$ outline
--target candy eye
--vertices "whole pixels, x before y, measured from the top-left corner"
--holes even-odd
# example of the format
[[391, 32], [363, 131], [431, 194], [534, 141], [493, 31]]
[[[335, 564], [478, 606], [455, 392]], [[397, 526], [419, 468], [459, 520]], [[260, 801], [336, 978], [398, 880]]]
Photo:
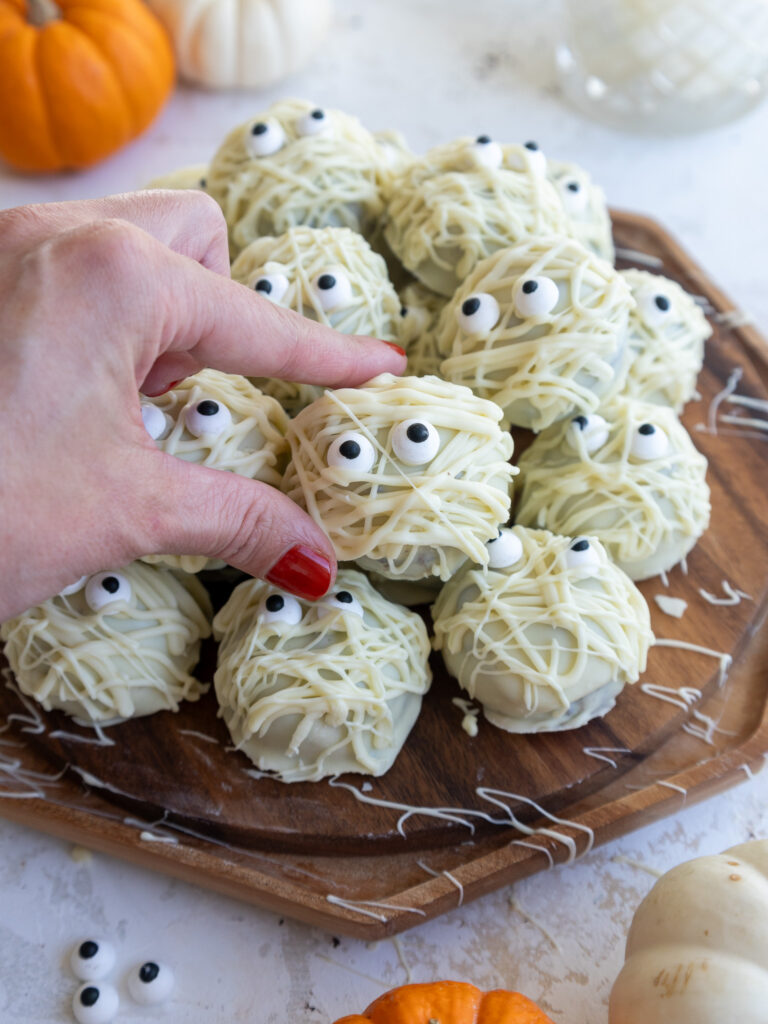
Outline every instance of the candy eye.
[[285, 294], [289, 287], [289, 282], [287, 277], [282, 274], [266, 274], [258, 277], [253, 284], [253, 289], [259, 294], [269, 299], [274, 302], [279, 303]]
[[500, 318], [500, 307], [494, 296], [486, 293], [478, 293], [467, 297], [456, 311], [456, 318], [460, 327], [471, 335], [481, 335], [490, 332], [496, 325]]
[[119, 1000], [117, 992], [113, 986], [103, 983], [98, 985], [87, 983], [78, 988], [73, 998], [73, 1013], [78, 1024], [109, 1024], [116, 1016], [119, 1005]]
[[593, 572], [600, 564], [598, 553], [587, 538], [581, 537], [574, 540], [565, 554], [566, 567], [571, 570], [576, 569], [580, 570], [586, 574], [594, 574]]
[[522, 542], [512, 530], [506, 529], [501, 529], [497, 537], [486, 543], [488, 554], [488, 567], [492, 569], [499, 569], [508, 567], [517, 563], [522, 556], [523, 552]]
[[326, 312], [349, 305], [353, 297], [352, 286], [346, 274], [338, 270], [327, 270], [316, 276], [312, 283], [312, 287], [317, 295], [321, 308]]
[[566, 439], [570, 449], [578, 451], [581, 444], [587, 453], [592, 454], [600, 448], [607, 442], [609, 435], [609, 430], [607, 422], [603, 417], [597, 414], [579, 415], [573, 418], [567, 430]]
[[475, 162], [487, 168], [494, 169], [501, 167], [503, 160], [503, 152], [500, 145], [492, 140], [490, 136], [483, 134], [477, 137], [470, 147], [470, 151]]
[[164, 437], [169, 433], [173, 426], [171, 418], [164, 413], [160, 408], [150, 403], [141, 404], [141, 414], [143, 423], [146, 430], [152, 440], [158, 440]]
[[259, 610], [259, 614], [263, 622], [281, 622], [290, 625], [296, 625], [301, 621], [303, 614], [302, 606], [297, 599], [290, 595], [274, 593], [267, 596], [262, 603]]
[[167, 965], [153, 961], [146, 961], [132, 971], [128, 979], [128, 990], [133, 1000], [140, 1005], [151, 1005], [160, 1003], [167, 999], [173, 989], [175, 981], [173, 973]]
[[[60, 591], [58, 596], [68, 596], [81, 590], [88, 578], [87, 575], [80, 578], [80, 579], [64, 588]], [[80, 976], [76, 974], [76, 976]]]
[[273, 120], [256, 121], [251, 127], [248, 137], [247, 145], [252, 156], [257, 157], [269, 156], [277, 152], [285, 145], [286, 139], [285, 133], [281, 125]]
[[585, 211], [587, 204], [588, 197], [586, 189], [581, 182], [574, 178], [566, 178], [558, 181], [558, 187], [563, 205], [567, 213], [573, 216], [579, 215]]
[[544, 174], [546, 170], [546, 158], [535, 141], [529, 140], [522, 147], [510, 148], [506, 155], [506, 162], [510, 169], [522, 172], [529, 170], [538, 175]]
[[70, 957], [70, 964], [72, 971], [76, 978], [82, 981], [93, 981], [106, 976], [115, 964], [115, 951], [111, 943], [100, 939], [89, 939], [83, 941], [73, 948]]
[[543, 276], [520, 279], [513, 289], [513, 302], [517, 313], [523, 320], [532, 317], [545, 316], [553, 310], [559, 300], [559, 290], [553, 279]]
[[323, 109], [319, 108], [315, 108], [298, 119], [296, 123], [296, 130], [299, 136], [310, 136], [320, 134], [324, 132], [330, 128], [330, 121]]
[[340, 590], [329, 595], [322, 599], [321, 604], [326, 607], [338, 609], [343, 612], [353, 614], [362, 618], [364, 614], [363, 609], [359, 601], [348, 590]]
[[643, 423], [635, 430], [630, 447], [630, 454], [640, 461], [647, 461], [657, 459], [666, 455], [669, 449], [669, 441], [667, 436], [661, 428], [651, 423]]
[[397, 424], [393, 429], [391, 441], [392, 449], [401, 461], [406, 465], [412, 466], [423, 465], [431, 461], [438, 452], [440, 445], [440, 440], [438, 432], [433, 425], [425, 421], [414, 419], [410, 419]]
[[130, 602], [132, 595], [132, 588], [127, 578], [117, 573], [111, 572], [103, 572], [90, 577], [85, 587], [85, 600], [92, 611], [97, 612], [111, 604], [118, 602]]
[[659, 327], [664, 325], [672, 311], [672, 303], [669, 296], [659, 291], [647, 291], [637, 295], [638, 310], [641, 317], [646, 324], [651, 327]]
[[407, 343], [414, 340], [427, 330], [430, 318], [426, 309], [418, 306], [409, 307], [403, 306], [400, 310], [400, 331], [401, 339]]
[[232, 424], [232, 417], [228, 408], [218, 401], [211, 399], [203, 399], [187, 407], [184, 414], [186, 428], [194, 437], [216, 436], [224, 432]]
[[347, 431], [336, 438], [329, 447], [326, 458], [327, 464], [331, 467], [353, 470], [361, 474], [368, 473], [372, 468], [376, 460], [376, 452], [370, 441], [362, 434], [351, 431]]

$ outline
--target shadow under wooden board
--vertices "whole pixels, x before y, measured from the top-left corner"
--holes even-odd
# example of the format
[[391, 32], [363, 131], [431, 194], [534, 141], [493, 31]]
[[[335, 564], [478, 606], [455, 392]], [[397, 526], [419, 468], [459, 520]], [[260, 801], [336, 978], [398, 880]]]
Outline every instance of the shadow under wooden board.
[[[734, 783], [760, 765], [768, 748], [768, 711], [766, 707], [768, 630], [761, 629], [768, 602], [768, 430], [746, 421], [766, 416], [739, 399], [768, 400], [768, 345], [731, 313], [732, 305], [654, 221], [615, 211], [614, 226], [622, 264], [664, 272], [706, 302], [714, 327], [699, 385], [701, 399], [688, 405], [682, 420], [708, 460], [714, 510], [710, 529], [688, 559], [688, 567], [640, 584], [652, 610], [654, 632], [663, 643], [652, 650], [644, 679], [623, 691], [613, 712], [577, 731], [514, 737], [481, 720], [476, 739], [461, 730], [462, 711], [451, 702], [461, 692], [436, 660], [435, 682], [418, 721], [393, 769], [379, 780], [349, 775], [325, 782], [287, 785], [251, 774], [251, 762], [231, 749], [212, 694], [175, 715], [163, 714], [122, 724], [96, 737], [58, 714], [45, 714], [20, 697], [12, 681], [0, 688], [0, 717], [7, 725], [0, 737], [0, 814], [78, 842], [342, 933], [372, 938], [393, 934], [477, 896], [565, 859]], [[661, 613], [653, 598], [658, 593], [682, 598], [689, 603], [682, 620]], [[205, 669], [210, 673], [213, 651], [209, 649]]]

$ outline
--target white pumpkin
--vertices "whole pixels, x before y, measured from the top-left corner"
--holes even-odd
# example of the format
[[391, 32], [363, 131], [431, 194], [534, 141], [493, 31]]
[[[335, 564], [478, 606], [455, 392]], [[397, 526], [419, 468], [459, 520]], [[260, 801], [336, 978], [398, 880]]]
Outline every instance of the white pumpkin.
[[719, 855], [698, 858], [675, 867], [662, 877], [637, 909], [628, 935], [625, 964], [611, 991], [609, 1024], [765, 1024], [768, 1020], [768, 840], [756, 840], [732, 848]]
[[274, 83], [299, 69], [318, 47], [328, 29], [331, 16], [331, 0], [148, 0], [149, 5], [164, 24], [173, 41], [179, 70], [184, 78], [213, 88], [260, 88]]

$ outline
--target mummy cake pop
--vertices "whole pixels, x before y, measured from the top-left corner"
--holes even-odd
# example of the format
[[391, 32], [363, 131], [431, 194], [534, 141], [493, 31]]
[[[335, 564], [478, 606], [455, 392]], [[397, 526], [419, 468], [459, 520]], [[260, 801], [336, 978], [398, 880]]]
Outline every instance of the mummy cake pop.
[[401, 303], [388, 278], [384, 260], [373, 251], [362, 236], [346, 228], [309, 228], [304, 226], [291, 229], [278, 238], [260, 238], [243, 250], [232, 266], [232, 277], [274, 302], [346, 334], [370, 335], [386, 340], [398, 339]]
[[285, 99], [231, 131], [211, 161], [207, 189], [222, 207], [229, 229], [233, 257], [258, 237], [279, 235], [299, 224], [311, 227], [342, 226], [365, 234], [372, 230], [383, 209], [383, 193], [392, 175], [389, 152], [354, 118], [336, 110], [325, 110], [305, 101]]
[[200, 640], [210, 635], [211, 606], [205, 590], [194, 577], [178, 575], [171, 570], [136, 562], [118, 570], [101, 572], [84, 579], [79, 587], [50, 599], [0, 626], [0, 637], [5, 643], [5, 653], [21, 691], [39, 702], [46, 710], [59, 709], [87, 723], [103, 723], [151, 714], [161, 710], [177, 711], [181, 700], [197, 700], [205, 690], [190, 674], [198, 660]]
[[390, 768], [414, 723], [431, 680], [428, 664], [429, 642], [421, 617], [381, 597], [359, 571], [341, 570], [332, 591], [317, 603], [300, 600], [256, 579], [238, 585], [214, 621], [214, 632], [221, 642], [214, 684], [222, 715], [236, 744], [260, 770], [274, 772], [284, 782], [313, 781], [341, 772], [356, 772], [379, 776]]
[[567, 219], [557, 192], [546, 176], [546, 161], [535, 143], [502, 146], [482, 134], [475, 139], [465, 138], [434, 148], [421, 158], [413, 161], [395, 178], [385, 216], [385, 237], [395, 256], [428, 288], [449, 297], [478, 262], [497, 250], [534, 236], [567, 231]]
[[467, 565], [443, 588], [433, 608], [435, 643], [451, 673], [472, 698], [482, 703], [487, 720], [506, 731], [521, 733], [573, 729], [610, 710], [624, 685], [636, 681], [645, 668], [647, 651], [653, 641], [648, 608], [639, 591], [594, 538], [557, 536], [549, 532], [518, 527], [502, 530], [490, 545], [487, 569]]
[[513, 450], [512, 438], [499, 427], [500, 409], [463, 388], [435, 378], [394, 377], [386, 373], [358, 388], [329, 391], [292, 420], [288, 433], [292, 456], [282, 488], [322, 526], [333, 543], [338, 557], [392, 578], [419, 579], [434, 576], [447, 580], [467, 557], [484, 564], [487, 557], [485, 543], [508, 518], [512, 478], [516, 471], [508, 462]]
[[636, 300], [636, 308], [630, 313], [628, 337], [630, 356], [627, 375], [622, 390], [623, 394], [647, 401], [671, 406], [678, 414], [695, 393], [696, 381], [703, 364], [704, 343], [713, 331], [696, 302], [677, 283], [662, 276], [635, 269], [620, 272]]
[[595, 414], [578, 415], [543, 432], [519, 460], [523, 486], [515, 521], [528, 526], [544, 527], [567, 535], [592, 534], [600, 539], [615, 562], [633, 579], [645, 579], [668, 570], [686, 556], [707, 527], [710, 513], [709, 490], [705, 480], [707, 464], [670, 408], [618, 397]]
[[443, 359], [437, 349], [435, 335], [441, 312], [446, 304], [445, 297], [429, 290], [418, 282], [411, 282], [400, 291], [401, 306], [400, 315], [400, 343], [406, 350], [408, 358], [408, 373], [414, 376], [440, 375], [438, 370]]
[[619, 385], [625, 371], [627, 317], [634, 304], [628, 285], [613, 267], [570, 237], [560, 236], [531, 239], [516, 247], [500, 250], [479, 264], [446, 306], [437, 329], [437, 347], [444, 356], [440, 374], [501, 405], [507, 423], [539, 431], [574, 412], [594, 412], [603, 394]]
[[547, 163], [547, 175], [558, 190], [567, 218], [569, 233], [597, 255], [613, 263], [615, 256], [610, 218], [603, 190], [592, 182], [590, 175], [582, 168], [575, 164], [549, 159]]
[[[183, 381], [178, 387], [159, 397], [142, 399], [142, 417], [147, 431], [161, 450], [168, 454], [213, 468], [232, 472], [279, 487], [288, 452], [285, 436], [289, 417], [274, 398], [262, 393], [244, 378], [207, 369]], [[150, 555], [143, 559], [149, 563], [161, 562], [188, 572], [196, 572], [223, 564], [200, 556], [178, 555]]]
[[148, 189], [194, 189], [206, 191], [207, 187], [208, 164], [199, 164], [182, 168], [154, 178], [143, 188]]

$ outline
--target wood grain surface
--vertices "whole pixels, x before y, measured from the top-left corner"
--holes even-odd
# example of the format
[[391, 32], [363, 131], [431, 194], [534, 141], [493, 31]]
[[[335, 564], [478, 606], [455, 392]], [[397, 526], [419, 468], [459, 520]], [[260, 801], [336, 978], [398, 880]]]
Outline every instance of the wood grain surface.
[[[466, 899], [577, 853], [593, 840], [602, 841], [678, 807], [682, 788], [692, 799], [733, 781], [760, 760], [768, 745], [765, 711], [765, 670], [756, 655], [765, 631], [759, 632], [768, 601], [768, 444], [757, 431], [731, 423], [709, 432], [709, 410], [736, 367], [742, 370], [738, 394], [768, 399], [766, 344], [751, 327], [733, 327], [720, 315], [732, 305], [656, 223], [632, 214], [614, 213], [617, 244], [662, 259], [660, 270], [712, 305], [714, 330], [699, 383], [700, 400], [690, 403], [682, 420], [708, 460], [713, 509], [711, 528], [689, 557], [686, 575], [679, 566], [669, 574], [668, 588], [657, 578], [639, 585], [651, 605], [655, 636], [727, 652], [735, 661], [727, 682], [721, 687], [719, 658], [666, 646], [652, 649], [644, 680], [673, 690], [695, 688], [703, 694], [693, 707], [662, 700], [635, 686], [626, 688], [609, 715], [573, 732], [527, 736], [508, 735], [480, 719], [479, 735], [473, 739], [461, 729], [462, 713], [451, 701], [462, 692], [435, 659], [435, 682], [418, 721], [393, 769], [364, 790], [365, 776], [344, 776], [338, 781], [387, 806], [362, 802], [347, 788], [321, 783], [286, 784], [250, 775], [251, 762], [231, 749], [212, 694], [175, 714], [163, 713], [108, 729], [109, 747], [83, 741], [93, 737], [60, 714], [34, 714], [23, 707], [12, 685], [0, 687], [0, 712], [23, 747], [14, 751], [28, 769], [52, 781], [28, 782], [42, 790], [23, 799], [1, 799], [11, 783], [0, 773], [0, 813], [233, 894], [351, 934], [389, 935], [455, 905], [459, 881]], [[720, 596], [724, 579], [751, 597], [730, 607], [708, 604], [699, 589]], [[689, 608], [680, 620], [662, 614], [652, 598], [661, 593], [687, 600]], [[372, 899], [389, 907], [360, 909], [328, 902], [329, 892], [345, 900]], [[203, 658], [203, 677], [209, 679], [215, 655], [211, 646]], [[423, 812], [433, 808], [456, 809], [455, 821]], [[399, 831], [400, 806], [425, 809], [408, 817]], [[548, 824], [563, 840], [541, 831], [526, 839], [524, 832]], [[427, 876], [416, 861], [428, 862], [439, 876]], [[541, 809], [563, 821], [542, 821]]]

